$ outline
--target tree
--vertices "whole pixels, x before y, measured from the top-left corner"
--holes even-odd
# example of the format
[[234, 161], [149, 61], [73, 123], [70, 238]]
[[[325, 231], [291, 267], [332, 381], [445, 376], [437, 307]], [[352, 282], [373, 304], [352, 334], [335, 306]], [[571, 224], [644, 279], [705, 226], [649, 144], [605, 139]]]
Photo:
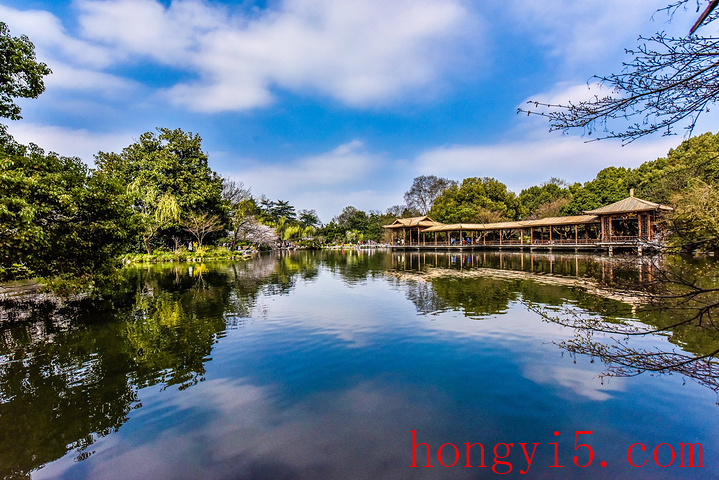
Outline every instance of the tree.
[[321, 227], [321, 222], [314, 209], [310, 210], [304, 209], [299, 212], [299, 222], [305, 227], [310, 227], [317, 228]]
[[293, 222], [296, 218], [295, 207], [289, 204], [289, 202], [278, 199], [275, 203], [272, 212], [272, 216], [277, 219], [284, 218], [288, 221]]
[[4, 22], [0, 22], [0, 117], [16, 120], [21, 119], [21, 109], [14, 101], [15, 97], [26, 98], [37, 98], [45, 89], [43, 77], [52, 73], [46, 64], [36, 61], [34, 46], [26, 36], [12, 37], [7, 26]]
[[421, 215], [417, 210], [410, 208], [406, 205], [393, 205], [395, 206], [388, 207], [385, 213], [385, 215], [392, 218], [392, 220], [396, 218], [403, 218], [420, 216]]
[[246, 225], [254, 219], [258, 212], [257, 206], [250, 194], [250, 190], [245, 188], [243, 183], [225, 178], [223, 181], [222, 197], [227, 209], [232, 240], [231, 245], [235, 246], [238, 242]]
[[202, 247], [203, 242], [207, 234], [223, 230], [223, 223], [218, 215], [214, 215], [204, 212], [191, 212], [180, 222], [183, 229], [193, 235], [197, 241], [198, 247]]
[[[719, 298], [715, 280], [716, 268], [710, 263], [696, 265], [678, 258], [669, 259], [663, 264], [656, 258], [649, 264], [643, 266], [652, 270], [652, 280], [640, 285], [634, 283], [614, 286], [640, 299], [637, 315], [640, 321], [627, 321], [620, 319], [606, 319], [601, 316], [583, 314], [576, 309], [569, 308], [559, 312], [546, 309], [534, 303], [527, 303], [530, 309], [537, 312], [546, 320], [573, 329], [575, 338], [559, 343], [560, 347], [572, 353], [586, 355], [603, 361], [608, 368], [601, 376], [631, 377], [647, 372], [654, 374], [667, 374], [678, 373], [714, 390], [719, 392], [719, 363], [715, 360], [719, 350], [715, 341], [719, 327], [716, 321], [716, 313], [719, 308]], [[659, 333], [668, 336], [672, 342], [681, 345], [682, 349], [663, 350], [658, 348], [646, 348], [630, 339]], [[686, 348], [687, 338], [701, 338], [690, 348]]]
[[676, 209], [667, 216], [667, 221], [671, 229], [670, 243], [675, 247], [686, 252], [692, 252], [698, 249], [709, 251], [719, 252], [719, 187], [707, 184], [699, 178], [691, 179], [688, 188], [683, 192], [674, 196], [673, 201]]
[[693, 179], [699, 179], [708, 184], [719, 188], [719, 134], [706, 133], [691, 138], [682, 142], [679, 146], [670, 150], [666, 157], [657, 159], [651, 162], [646, 162], [634, 171], [632, 181], [637, 187], [638, 193], [655, 202], [666, 204], [672, 204], [671, 199], [678, 193], [686, 189]]
[[[589, 100], [559, 104], [550, 104], [538, 101], [528, 101], [536, 110], [519, 108], [519, 112], [547, 117], [550, 124], [550, 131], [578, 129], [589, 135], [601, 130], [600, 138], [617, 138], [628, 144], [638, 138], [658, 132], [667, 135], [673, 134], [674, 125], [683, 125], [690, 136], [699, 118], [719, 97], [719, 39], [713, 36], [689, 35], [685, 37], [670, 37], [662, 32], [648, 38], [640, 37], [641, 44], [635, 49], [625, 50], [632, 58], [624, 63], [620, 73], [593, 77], [603, 93], [599, 93]], [[673, 16], [694, 0], [675, 0], [663, 9]], [[711, 23], [719, 17], [718, 12], [709, 10], [703, 24]]]
[[279, 200], [273, 201], [267, 198], [264, 195], [260, 197], [259, 206], [259, 214], [260, 220], [268, 224], [277, 224], [281, 218], [285, 218], [285, 221], [294, 222], [296, 218], [296, 214], [294, 206], [290, 205], [288, 201]]
[[279, 240], [275, 230], [275, 229], [270, 226], [264, 225], [254, 220], [253, 220], [244, 227], [244, 238], [248, 241], [259, 246], [266, 245], [271, 245]]
[[618, 201], [628, 197], [630, 190], [630, 186], [631, 170], [623, 167], [607, 167], [599, 172], [595, 178], [580, 187], [576, 187], [572, 193], [572, 199], [562, 210], [563, 215], [582, 215], [584, 211], [595, 209]]
[[408, 208], [416, 210], [422, 215], [426, 215], [430, 210], [436, 198], [452, 185], [456, 185], [455, 181], [431, 175], [422, 175], [414, 179], [411, 188], [403, 195]]
[[345, 233], [345, 229], [341, 227], [335, 218], [328, 223], [324, 225], [317, 233], [320, 240], [321, 241], [333, 242], [340, 241], [344, 238]]
[[111, 272], [117, 264], [118, 256], [126, 251], [132, 239], [137, 233], [136, 221], [129, 200], [119, 182], [100, 172], [90, 172], [79, 158], [63, 157], [51, 152], [47, 154], [34, 144], [24, 147], [15, 143], [8, 143], [6, 148], [0, 148], [0, 273], [0, 277], [69, 275], [86, 276]]
[[366, 231], [369, 225], [369, 219], [366, 213], [352, 206], [346, 206], [342, 211], [335, 219], [339, 226], [346, 231], [356, 230], [360, 232]]
[[566, 182], [556, 178], [552, 178], [540, 186], [533, 186], [522, 191], [519, 196], [520, 201], [529, 213], [529, 218], [544, 218], [550, 216], [558, 216], [561, 209], [570, 201], [571, 193]]
[[158, 236], [160, 245], [170, 245], [172, 236], [181, 236], [183, 232], [178, 224], [182, 212], [204, 212], [224, 218], [222, 199], [222, 179], [209, 167], [207, 157], [201, 148], [201, 139], [199, 135], [177, 129], [158, 128], [157, 133], [146, 132], [134, 143], [123, 149], [120, 154], [100, 152], [95, 156], [98, 169], [126, 186], [133, 200], [134, 207], [142, 219], [145, 229], [143, 240], [146, 250], [151, 253], [153, 239]]
[[435, 199], [430, 214], [433, 220], [448, 223], [485, 223], [502, 220], [519, 220], [526, 212], [518, 197], [512, 192], [508, 191], [506, 185], [493, 178], [486, 177], [482, 178], [472, 177], [463, 180], [460, 185], [455, 184], [446, 189], [442, 194]]

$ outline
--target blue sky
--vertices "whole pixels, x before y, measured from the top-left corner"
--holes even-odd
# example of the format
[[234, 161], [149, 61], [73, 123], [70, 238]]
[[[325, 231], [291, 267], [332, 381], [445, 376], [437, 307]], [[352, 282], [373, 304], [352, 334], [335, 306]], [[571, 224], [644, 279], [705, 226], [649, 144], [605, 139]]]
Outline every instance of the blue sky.
[[[571, 182], [591, 180], [599, 169], [612, 165], [633, 167], [663, 155], [682, 140], [682, 136], [645, 138], [623, 147], [619, 141], [590, 142], [579, 134], [548, 133], [547, 121], [515, 113], [529, 99], [561, 101], [586, 97], [591, 76], [619, 71], [626, 47], [635, 47], [637, 37], [662, 30], [684, 35], [697, 17], [696, 11], [679, 11], [669, 23], [666, 14], [654, 12], [668, 2], [612, 0], [485, 0], [285, 0], [281, 1], [157, 0], [0, 0], [0, 19], [8, 24], [13, 35], [26, 34], [35, 43], [37, 54], [55, 72], [46, 79], [47, 91], [36, 100], [22, 100], [23, 120], [10, 123], [10, 131], [20, 142], [33, 142], [64, 155], [77, 155], [90, 164], [96, 151], [118, 151], [155, 127], [181, 128], [201, 135], [212, 169], [245, 183], [254, 195], [287, 200], [298, 209], [315, 209], [325, 223], [349, 204], [364, 210], [382, 210], [400, 203], [414, 176], [432, 174], [460, 180], [470, 176], [494, 176], [515, 192], [555, 176]], [[698, 126], [697, 133], [718, 129], [709, 115]]]

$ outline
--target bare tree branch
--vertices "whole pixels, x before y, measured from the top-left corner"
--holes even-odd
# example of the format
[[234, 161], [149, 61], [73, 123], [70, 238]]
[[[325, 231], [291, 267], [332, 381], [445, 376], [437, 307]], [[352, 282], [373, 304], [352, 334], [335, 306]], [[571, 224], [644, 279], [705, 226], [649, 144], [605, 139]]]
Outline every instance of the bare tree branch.
[[[640, 46], [625, 51], [632, 59], [623, 64], [622, 73], [592, 77], [588, 83], [595, 84], [608, 93], [604, 95], [599, 94], [588, 100], [555, 104], [539, 101], [529, 101], [526, 108], [519, 108], [518, 112], [545, 117], [549, 120], [550, 131], [567, 131], [580, 128], [585, 135], [597, 135], [595, 139], [618, 138], [625, 144], [630, 143], [638, 138], [658, 132], [665, 136], [674, 134], [674, 126], [681, 126], [685, 129], [687, 136], [691, 135], [700, 116], [709, 110], [719, 97], [719, 37], [701, 36], [673, 37], [660, 32], [651, 37], [639, 37]], [[719, 14], [715, 7], [718, 2], [712, 1], [698, 21], [698, 25], [713, 22]], [[667, 11], [671, 17], [678, 10], [685, 7], [689, 0], [680, 0], [672, 3], [659, 11]]]

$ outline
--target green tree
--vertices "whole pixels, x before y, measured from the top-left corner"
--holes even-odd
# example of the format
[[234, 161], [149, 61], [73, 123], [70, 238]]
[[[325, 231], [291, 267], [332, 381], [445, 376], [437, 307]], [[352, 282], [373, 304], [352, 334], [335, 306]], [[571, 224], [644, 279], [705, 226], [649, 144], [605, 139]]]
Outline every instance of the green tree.
[[134, 207], [143, 219], [144, 232], [143, 241], [149, 254], [152, 250], [152, 241], [157, 235], [160, 245], [169, 245], [171, 237], [184, 235], [179, 225], [181, 212], [205, 212], [226, 219], [222, 201], [222, 179], [209, 167], [207, 157], [201, 148], [201, 139], [199, 135], [177, 129], [158, 128], [157, 133], [147, 132], [141, 135], [139, 140], [125, 148], [119, 154], [100, 152], [95, 156], [99, 170], [127, 185], [127, 189], [133, 200]]
[[333, 220], [326, 224], [317, 231], [318, 241], [335, 242], [340, 241], [344, 238], [345, 230], [338, 223], [335, 218]]
[[6, 23], [0, 22], [0, 117], [8, 118], [12, 120], [17, 120], [21, 118], [21, 109], [13, 100], [18, 97], [23, 98], [37, 98], [45, 89], [43, 77], [52, 73], [45, 63], [37, 62], [33, 43], [24, 35], [17, 37], [11, 36]]
[[670, 150], [665, 158], [660, 158], [643, 164], [633, 172], [633, 181], [637, 187], [638, 194], [648, 199], [659, 203], [670, 204], [673, 196], [687, 188], [693, 179], [699, 179], [710, 185], [719, 186], [719, 134], [705, 133], [684, 141], [676, 148]]
[[671, 245], [684, 251], [691, 252], [698, 249], [709, 251], [719, 252], [719, 188], [708, 184], [700, 179], [696, 178], [690, 180], [687, 188], [672, 198], [675, 210], [667, 216], [667, 221], [671, 228], [669, 241]]
[[91, 173], [79, 158], [62, 157], [52, 152], [47, 154], [34, 144], [26, 148], [12, 143], [0, 152], [0, 211], [0, 276], [35, 275], [87, 275], [110, 272], [116, 264], [118, 256], [126, 250], [137, 229], [130, 203], [118, 181], [100, 172]]
[[321, 226], [321, 222], [318, 217], [315, 209], [309, 210], [304, 209], [299, 212], [299, 216], [298, 221], [305, 227], [312, 227], [317, 228]]
[[513, 192], [508, 191], [506, 185], [493, 178], [486, 177], [482, 178], [472, 177], [464, 179], [459, 185], [453, 185], [446, 189], [434, 202], [429, 216], [436, 221], [448, 223], [458, 223], [462, 222], [479, 223], [503, 220], [518, 220], [524, 216], [526, 211], [519, 199]]
[[595, 209], [616, 202], [625, 198], [629, 195], [631, 176], [631, 170], [623, 167], [609, 167], [600, 171], [594, 179], [586, 183], [582, 186], [574, 189], [572, 199], [562, 210], [562, 214], [567, 215], [581, 215], [585, 211]]
[[571, 200], [571, 193], [565, 181], [553, 178], [539, 186], [533, 186], [521, 191], [519, 198], [521, 203], [528, 212], [529, 218], [543, 218], [551, 216], [557, 216], [562, 208]]
[[352, 206], [347, 206], [342, 211], [335, 219], [339, 226], [346, 231], [350, 231], [355, 230], [359, 232], [365, 232], [369, 226], [369, 219], [366, 213]]

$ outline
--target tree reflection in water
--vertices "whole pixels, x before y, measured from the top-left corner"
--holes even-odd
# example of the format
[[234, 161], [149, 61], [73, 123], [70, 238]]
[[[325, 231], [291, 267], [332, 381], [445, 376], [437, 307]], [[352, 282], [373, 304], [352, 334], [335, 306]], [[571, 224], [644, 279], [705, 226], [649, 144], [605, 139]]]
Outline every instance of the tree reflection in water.
[[[676, 312], [636, 306], [591, 291], [595, 286], [609, 293], [619, 278], [625, 282], [647, 282], [660, 277], [650, 264], [628, 265], [606, 257], [477, 253], [461, 255], [434, 253], [418, 254], [347, 250], [326, 252], [301, 252], [261, 256], [251, 261], [215, 265], [179, 264], [124, 269], [124, 281], [112, 292], [59, 305], [51, 301], [36, 303], [31, 310], [6, 299], [0, 303], [4, 323], [0, 323], [0, 477], [22, 477], [73, 450], [81, 460], [91, 455], [94, 441], [122, 427], [133, 408], [141, 407], [138, 389], [150, 386], [187, 389], [204, 380], [214, 345], [232, 328], [241, 328], [249, 318], [262, 318], [261, 297], [289, 295], [300, 280], [313, 282], [323, 269], [352, 287], [378, 277], [405, 294], [419, 312], [426, 315], [455, 309], [473, 320], [506, 312], [512, 303], [523, 302], [556, 311], [568, 304], [592, 317], [616, 326], [631, 321], [657, 327], [676, 321]], [[673, 329], [669, 338], [683, 354], [702, 355], [715, 351], [719, 342], [716, 334], [688, 325]], [[703, 275], [716, 283], [716, 276]]]
[[140, 388], [156, 385], [185, 389], [203, 380], [213, 346], [228, 328], [238, 327], [245, 318], [252, 316], [257, 297], [264, 291], [279, 295], [292, 289], [296, 274], [310, 279], [317, 271], [317, 264], [310, 259], [261, 257], [252, 262], [208, 266], [201, 264], [175, 264], [127, 268], [119, 289], [89, 298], [62, 302], [45, 299], [30, 302], [4, 299], [0, 304], [5, 322], [0, 324], [0, 478], [24, 478], [33, 470], [75, 449], [79, 461], [92, 454], [91, 445], [99, 438], [117, 430], [126, 422], [131, 409], [141, 407], [137, 392]]
[[[410, 272], [409, 278], [420, 281], [410, 283], [408, 296], [422, 313], [454, 309], [476, 319], [505, 312], [511, 302], [521, 301], [545, 320], [572, 328], [575, 333], [574, 338], [555, 343], [569, 352], [598, 358], [606, 364], [605, 376], [634, 376], [647, 372], [683, 375], [719, 392], [719, 324], [716, 319], [719, 308], [719, 266], [711, 259], [685, 259], [678, 257], [620, 257], [536, 254], [509, 252], [451, 254], [433, 253], [404, 253], [392, 256], [395, 272]], [[663, 334], [679, 349], [666, 350], [638, 347], [632, 337]], [[519, 277], [507, 272], [524, 272]]]

